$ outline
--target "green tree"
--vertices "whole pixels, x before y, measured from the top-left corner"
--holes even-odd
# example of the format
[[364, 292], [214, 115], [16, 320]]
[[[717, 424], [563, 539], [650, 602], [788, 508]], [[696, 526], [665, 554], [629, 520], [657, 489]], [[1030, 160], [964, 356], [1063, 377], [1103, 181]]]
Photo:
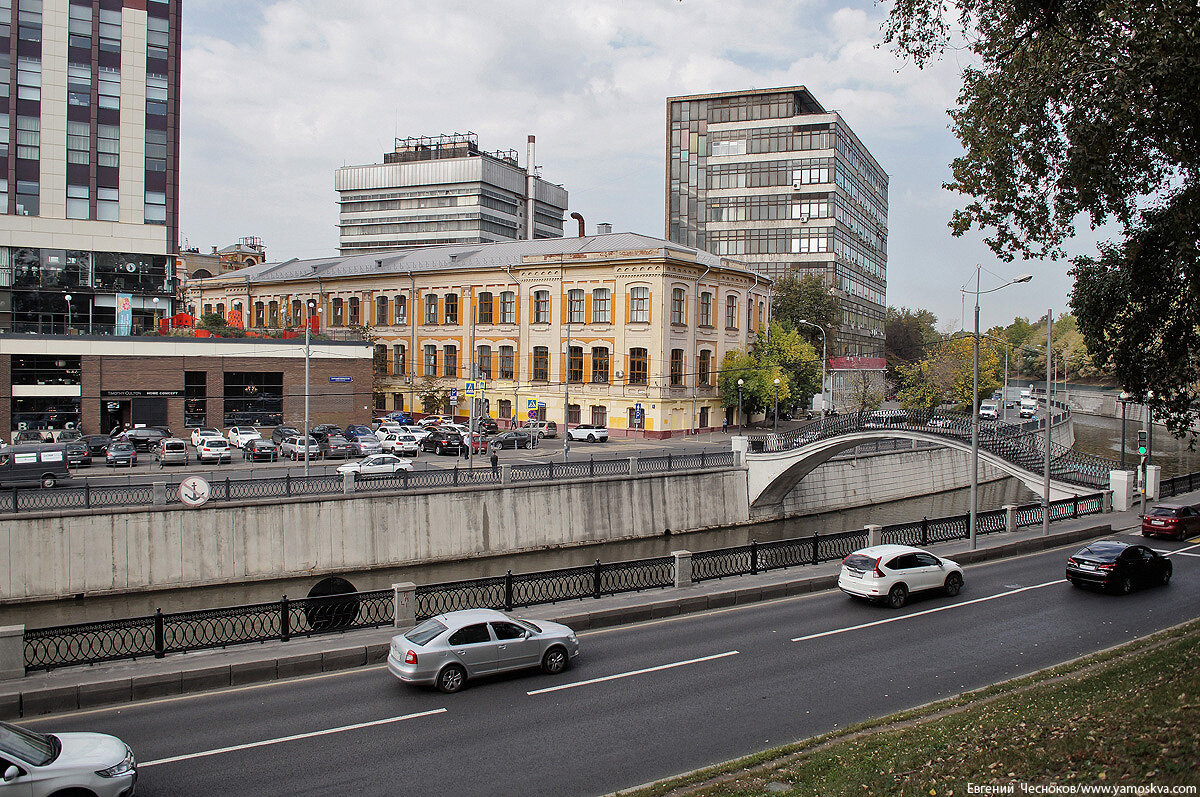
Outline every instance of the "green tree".
[[780, 407], [786, 407], [820, 390], [820, 357], [795, 329], [788, 329], [778, 322], [772, 322], [767, 335], [760, 338], [749, 352], [731, 351], [726, 353], [718, 379], [719, 392], [724, 407], [736, 407], [738, 403], [738, 379], [742, 380], [742, 407], [746, 415], [773, 409], [776, 396], [775, 380], [779, 379], [778, 399]]
[[834, 356], [836, 340], [836, 332], [841, 319], [840, 301], [830, 291], [821, 277], [814, 275], [806, 275], [798, 278], [793, 274], [781, 279], [774, 287], [772, 299], [772, 319], [781, 323], [786, 327], [796, 329], [819, 353], [821, 349], [821, 334], [803, 321], [820, 326], [825, 332], [826, 351], [829, 356]]
[[918, 362], [926, 356], [930, 346], [940, 338], [935, 328], [937, 318], [929, 310], [887, 307], [885, 319], [885, 353], [888, 380], [893, 384], [900, 384], [903, 378], [901, 374], [902, 367]]
[[972, 54], [951, 120], [965, 153], [952, 162], [952, 180], [945, 186], [970, 198], [949, 223], [956, 235], [977, 226], [999, 257], [1061, 257], [1078, 218], [1085, 216], [1093, 226], [1112, 220], [1121, 227], [1120, 240], [1101, 246], [1099, 257], [1075, 257], [1071, 301], [1087, 346], [1099, 368], [1112, 368], [1120, 384], [1150, 405], [1178, 433], [1197, 417], [1192, 407], [1200, 377], [1200, 115], [1200, 9], [1193, 0], [1153, 0], [1136, 3], [1101, 0], [1056, 1], [956, 0], [948, 4], [923, 0], [896, 0], [885, 27], [885, 39], [921, 67], [963, 35]]
[[981, 340], [979, 356], [979, 390], [972, 401], [973, 365], [973, 345], [971, 336], [960, 336], [936, 344], [922, 361], [903, 369], [903, 378], [899, 397], [903, 406], [907, 408], [933, 409], [946, 401], [952, 401], [967, 409], [977, 406], [980, 400], [991, 395], [1002, 383], [1002, 356], [997, 346], [986, 339]]

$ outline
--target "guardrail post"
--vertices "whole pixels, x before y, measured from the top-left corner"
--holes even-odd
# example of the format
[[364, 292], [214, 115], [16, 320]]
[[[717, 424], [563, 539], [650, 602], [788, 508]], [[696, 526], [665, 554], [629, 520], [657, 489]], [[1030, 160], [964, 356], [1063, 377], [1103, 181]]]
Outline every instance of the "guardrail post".
[[[638, 457], [629, 457], [629, 475], [632, 476], [639, 474]], [[14, 506], [15, 504], [15, 487], [14, 489]]]
[[511, 474], [512, 464], [504, 464], [500, 466], [500, 485], [509, 485], [511, 482]]
[[924, 516], [921, 523], [921, 534], [920, 541], [922, 546], [928, 545], [928, 530], [929, 522], [927, 516]]
[[815, 532], [812, 536], [812, 559], [811, 563], [815, 565], [819, 564], [819, 534]]
[[602, 574], [601, 563], [599, 559], [597, 559], [593, 567], [593, 597], [598, 600], [601, 596], [601, 584]]
[[225, 498], [227, 501], [232, 499], [231, 492], [231, 482], [229, 477], [227, 476], [225, 480]]
[[402, 474], [402, 484], [403, 488], [407, 489], [409, 485], [409, 471], [405, 470], [401, 472]]
[[1018, 507], [1015, 505], [1004, 505], [1003, 508], [1005, 512], [1005, 531], [1011, 533], [1016, 531], [1017, 527], [1017, 520], [1016, 515]]
[[506, 573], [504, 586], [505, 590], [505, 595], [504, 599], [505, 605], [505, 611], [511, 612], [513, 609], [514, 596], [513, 583], [513, 577], [510, 569]]
[[750, 572], [753, 576], [758, 574], [758, 544], [756, 540], [752, 540], [750, 547]]
[[595, 473], [594, 468], [594, 456], [589, 454], [589, 477], [594, 477]]
[[703, 470], [706, 466], [706, 452], [703, 448], [700, 455], [700, 466]]
[[554, 464], [553, 460], [549, 460], [547, 464], [548, 464], [548, 480], [554, 480]]
[[[84, 496], [85, 508], [89, 509], [91, 508], [90, 497], [90, 483], [85, 481], [84, 488]], [[15, 505], [14, 510], [15, 512]]]
[[453, 469], [453, 486], [459, 486], [459, 470], [456, 464]]
[[12, 489], [12, 498], [13, 512], [15, 513], [19, 510], [18, 497], [18, 488], [14, 486]]
[[280, 601], [280, 639], [285, 642], [290, 640], [290, 602], [285, 594]]
[[157, 608], [154, 616], [153, 629], [154, 657], [160, 659], [165, 656], [165, 623], [163, 614], [161, 608]]
[[1077, 494], [1072, 496], [1072, 518], [1079, 518], [1079, 498]]
[[351, 494], [355, 492], [355, 474], [352, 472], [346, 472], [342, 474], [343, 478], [342, 490], [344, 494]]
[[23, 677], [25, 673], [24, 652], [24, 625], [0, 626], [0, 680], [14, 679]]
[[152, 482], [152, 505], [166, 505], [166, 482]]
[[674, 586], [678, 588], [692, 587], [693, 562], [692, 558], [693, 556], [692, 552], [685, 550], [672, 551], [674, 559], [675, 573], [675, 579]]
[[407, 628], [415, 625], [416, 600], [415, 595], [415, 584], [411, 582], [392, 583], [393, 595], [393, 628]]
[[670, 452], [668, 452], [667, 457], [667, 471], [670, 472], [672, 471], [672, 456]]
[[882, 525], [876, 524], [867, 524], [865, 528], [868, 540], [867, 547], [874, 547], [882, 544]]
[[1101, 512], [1106, 514], [1112, 512], [1112, 490], [1106, 490], [1101, 493], [1102, 497], [1101, 506]]
[[291, 479], [290, 470], [285, 473], [285, 494], [288, 498], [291, 496]]

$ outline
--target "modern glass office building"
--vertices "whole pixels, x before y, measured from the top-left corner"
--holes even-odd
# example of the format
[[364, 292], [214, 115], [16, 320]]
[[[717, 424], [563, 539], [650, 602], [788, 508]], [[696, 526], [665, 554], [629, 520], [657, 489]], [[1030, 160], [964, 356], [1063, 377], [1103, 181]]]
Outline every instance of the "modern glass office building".
[[888, 176], [837, 112], [825, 110], [804, 86], [674, 97], [667, 99], [666, 237], [672, 241], [736, 259], [774, 280], [790, 275], [818, 274], [841, 301], [842, 313], [835, 349], [828, 354], [847, 370], [883, 370], [887, 248]]
[[0, 331], [42, 333], [118, 331], [118, 305], [130, 330], [150, 326], [155, 318], [171, 314], [177, 221], [180, 0], [0, 0], [0, 201]]

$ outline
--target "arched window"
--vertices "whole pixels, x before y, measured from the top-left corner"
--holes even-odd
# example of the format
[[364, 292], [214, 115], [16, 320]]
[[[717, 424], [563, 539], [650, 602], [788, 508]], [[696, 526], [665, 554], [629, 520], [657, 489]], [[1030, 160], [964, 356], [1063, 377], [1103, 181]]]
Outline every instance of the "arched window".
[[583, 324], [585, 320], [584, 305], [585, 292], [581, 289], [573, 289], [568, 292], [568, 323], [575, 324]]
[[682, 288], [676, 288], [672, 290], [671, 313], [671, 323], [674, 325], [686, 325], [686, 291]]
[[650, 319], [650, 292], [648, 287], [639, 286], [630, 289], [630, 299], [629, 322], [634, 323], [649, 323]]
[[549, 323], [551, 319], [550, 292], [546, 290], [539, 290], [533, 293], [534, 306], [533, 311], [533, 323]]
[[731, 293], [726, 299], [725, 327], [730, 330], [737, 329], [737, 297]]
[[500, 294], [500, 323], [515, 323], [516, 319], [516, 311], [515, 294], [511, 291], [505, 291]]

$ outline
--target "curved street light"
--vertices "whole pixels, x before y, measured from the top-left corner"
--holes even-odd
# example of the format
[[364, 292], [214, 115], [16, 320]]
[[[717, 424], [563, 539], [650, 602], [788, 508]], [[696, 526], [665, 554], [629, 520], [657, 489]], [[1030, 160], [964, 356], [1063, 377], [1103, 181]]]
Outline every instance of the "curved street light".
[[821, 333], [822, 343], [822, 363], [821, 394], [822, 398], [821, 417], [824, 420], [826, 413], [825, 386], [826, 380], [826, 365], [827, 361], [826, 350], [826, 338], [824, 329], [820, 325], [804, 320], [799, 320], [797, 323], [803, 324], [814, 327]]

